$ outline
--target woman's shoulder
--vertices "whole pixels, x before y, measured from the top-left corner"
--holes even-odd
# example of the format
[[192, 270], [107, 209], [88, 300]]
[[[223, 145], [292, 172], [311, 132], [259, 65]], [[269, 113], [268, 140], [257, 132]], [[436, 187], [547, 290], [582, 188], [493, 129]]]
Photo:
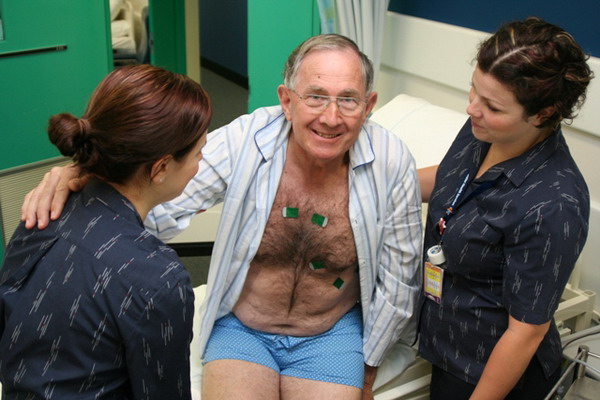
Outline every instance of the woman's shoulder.
[[589, 202], [589, 190], [586, 181], [575, 160], [571, 154], [562, 134], [559, 132], [557, 137], [556, 146], [556, 150], [539, 165], [527, 180], [530, 185], [540, 181], [542, 187], [541, 191], [545, 191], [548, 196], [558, 196], [558, 199], [566, 197], [574, 197]]
[[586, 222], [589, 218], [590, 206], [590, 199], [589, 190], [583, 176], [567, 150], [558, 146], [557, 150], [528, 173], [522, 182], [507, 193], [505, 201], [511, 200], [511, 204], [506, 208], [520, 210], [518, 214], [526, 217], [543, 218], [554, 223], [559, 224], [568, 220], [574, 222], [576, 218]]
[[74, 207], [71, 216], [65, 216], [66, 220], [60, 228], [59, 236], [78, 258], [81, 262], [86, 258], [99, 269], [106, 269], [117, 278], [130, 281], [132, 285], [147, 286], [186, 279], [187, 273], [174, 250], [151, 233], [145, 229], [136, 212], [122, 198], [116, 197], [112, 198], [108, 197], [90, 199], [83, 196], [79, 204]]
[[183, 263], [174, 250], [151, 234], [146, 231], [137, 237], [129, 236], [124, 236], [115, 247], [106, 253], [98, 267], [110, 274], [112, 278], [121, 283], [117, 285], [122, 290], [127, 289], [131, 296], [142, 298], [142, 303], [153, 302], [159, 302], [163, 298], [171, 298], [174, 291], [178, 294], [182, 289], [191, 292], [192, 288], [189, 274]]

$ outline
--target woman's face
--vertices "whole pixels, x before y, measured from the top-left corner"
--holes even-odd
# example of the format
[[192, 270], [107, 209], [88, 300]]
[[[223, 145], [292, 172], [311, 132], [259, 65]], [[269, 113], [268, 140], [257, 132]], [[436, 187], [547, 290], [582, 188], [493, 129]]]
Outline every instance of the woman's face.
[[538, 115], [527, 117], [523, 107], [517, 100], [515, 95], [502, 83], [492, 76], [483, 72], [477, 67], [472, 75], [472, 84], [469, 96], [469, 104], [466, 110], [471, 118], [473, 135], [478, 139], [482, 141], [503, 146], [510, 146], [520, 147], [529, 145], [536, 142], [542, 133], [537, 127], [541, 121]]

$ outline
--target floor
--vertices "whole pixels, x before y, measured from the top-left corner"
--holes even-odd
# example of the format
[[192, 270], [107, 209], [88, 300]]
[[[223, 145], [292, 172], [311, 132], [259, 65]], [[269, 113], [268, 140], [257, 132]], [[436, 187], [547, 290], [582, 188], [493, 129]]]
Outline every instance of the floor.
[[192, 286], [195, 287], [206, 283], [207, 281], [209, 267], [210, 261], [210, 256], [182, 256], [181, 259], [184, 265], [188, 271], [190, 275]]
[[[201, 68], [201, 84], [208, 93], [211, 99], [213, 107], [213, 117], [209, 128], [209, 132], [222, 126], [227, 124], [240, 115], [247, 113], [248, 95], [248, 90], [245, 88], [224, 78], [220, 75], [206, 68]], [[190, 274], [193, 287], [206, 283], [208, 272], [208, 268], [210, 261], [210, 256], [199, 255], [195, 255], [189, 249], [180, 257]]]
[[248, 113], [248, 89], [230, 81], [218, 74], [206, 68], [201, 68], [201, 84], [208, 93], [211, 99], [213, 107], [213, 118], [209, 127], [209, 132], [215, 129], [227, 124], [239, 116]]

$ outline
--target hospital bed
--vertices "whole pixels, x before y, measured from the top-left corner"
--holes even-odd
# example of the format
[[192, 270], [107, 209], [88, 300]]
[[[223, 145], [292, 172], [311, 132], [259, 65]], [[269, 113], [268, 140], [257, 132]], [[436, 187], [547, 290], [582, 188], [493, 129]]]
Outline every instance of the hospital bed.
[[136, 11], [132, 1], [128, 0], [110, 0], [109, 4], [110, 8], [110, 13], [111, 41], [115, 65], [125, 65], [135, 63], [145, 63], [149, 62], [148, 19], [148, 9], [147, 2], [138, 2], [140, 9]]
[[600, 397], [600, 324], [566, 336], [562, 338], [563, 349], [563, 353], [565, 360], [565, 365], [560, 379], [544, 400], [553, 400], [557, 399], [572, 400], [598, 400]]

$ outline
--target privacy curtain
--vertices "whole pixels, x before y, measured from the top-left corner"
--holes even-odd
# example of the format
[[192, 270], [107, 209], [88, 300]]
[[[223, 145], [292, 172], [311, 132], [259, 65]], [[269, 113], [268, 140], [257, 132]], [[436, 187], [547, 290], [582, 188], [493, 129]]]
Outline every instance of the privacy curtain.
[[363, 53], [369, 57], [373, 64], [376, 78], [378, 76], [383, 40], [385, 16], [389, 5], [389, 0], [318, 0], [321, 23], [321, 29], [322, 33], [337, 33], [348, 37], [355, 41]]

